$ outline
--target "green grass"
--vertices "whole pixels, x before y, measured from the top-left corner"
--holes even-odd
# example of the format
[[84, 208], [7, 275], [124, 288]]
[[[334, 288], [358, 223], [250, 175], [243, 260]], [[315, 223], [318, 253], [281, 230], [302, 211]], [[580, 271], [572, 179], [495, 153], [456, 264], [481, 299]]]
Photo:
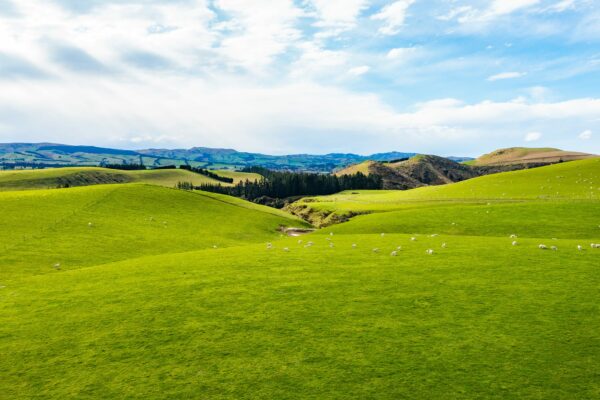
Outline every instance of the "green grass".
[[[525, 240], [519, 248], [508, 247], [504, 239], [439, 237], [410, 242], [407, 235], [342, 235], [335, 238], [336, 247], [330, 250], [323, 236], [314, 236], [315, 246], [306, 249], [289, 238], [277, 243], [270, 252], [264, 245], [145, 258], [27, 279], [2, 289], [0, 311], [0, 360], [5, 398], [321, 398], [470, 398], [599, 398], [600, 389], [597, 377], [600, 333], [598, 253], [575, 250], [576, 241], [565, 241], [558, 252], [536, 250], [537, 241]], [[388, 255], [399, 243], [405, 248], [397, 258]], [[433, 246], [438, 253], [428, 257], [423, 250]], [[444, 251], [438, 247], [443, 240], [450, 244]], [[383, 250], [379, 255], [370, 251], [375, 245]], [[282, 246], [290, 246], [290, 253], [282, 252]]]
[[[0, 193], [0, 242], [6, 246], [0, 258], [0, 398], [15, 399], [114, 398], [289, 399], [600, 399], [600, 249], [592, 249], [589, 243], [600, 243], [600, 201], [591, 189], [600, 174], [600, 164], [588, 160], [515, 173], [500, 174], [454, 185], [403, 192], [362, 192], [323, 197], [302, 204], [344, 212], [372, 212], [300, 238], [281, 237], [276, 230], [279, 225], [302, 225], [284, 213], [218, 194], [193, 193], [139, 184], [97, 186], [71, 189]], [[550, 196], [540, 186], [552, 185], [559, 195]], [[60, 258], [66, 266], [58, 272], [51, 267]], [[557, 251], [538, 249], [541, 244], [558, 247]], [[518, 246], [512, 246], [510, 234], [518, 234]]]
[[[67, 183], [71, 186], [85, 186], [97, 184], [124, 183], [145, 183], [170, 187], [176, 186], [178, 182], [190, 182], [197, 186], [205, 183], [226, 184], [205, 176], [185, 170], [177, 169], [153, 170], [126, 171], [92, 167], [75, 167], [73, 168], [55, 168], [31, 170], [0, 171], [0, 191], [13, 191], [33, 189], [52, 189]], [[212, 171], [222, 176], [234, 178], [234, 183], [247, 179], [252, 180], [261, 179], [260, 175], [248, 173], [228, 171]]]
[[278, 226], [304, 226], [302, 222], [282, 212], [262, 206], [216, 196], [188, 192], [147, 185], [130, 184], [126, 185], [106, 185], [67, 189], [0, 193], [3, 214], [0, 225], [0, 280], [33, 274], [56, 273], [52, 266], [60, 262], [62, 271], [145, 255], [181, 252], [211, 247], [216, 245], [220, 247], [238, 245], [276, 238]]

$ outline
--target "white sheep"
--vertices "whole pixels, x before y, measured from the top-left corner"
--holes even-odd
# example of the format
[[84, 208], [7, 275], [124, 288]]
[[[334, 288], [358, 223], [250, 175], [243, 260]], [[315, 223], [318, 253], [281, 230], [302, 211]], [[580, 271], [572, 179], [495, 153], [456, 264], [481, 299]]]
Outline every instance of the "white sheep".
[[434, 254], [434, 250], [432, 249], [427, 249], [426, 252], [428, 255], [432, 255]]
[[334, 243], [330, 243], [329, 246], [330, 248], [334, 248], [334, 246], [335, 248]]
[[385, 237], [385, 233], [381, 233], [380, 237], [381, 235], [381, 237]]
[[545, 245], [543, 244], [541, 244], [537, 247], [539, 247], [539, 249], [546, 250], [549, 248]]
[[397, 246], [397, 250], [399, 251], [402, 250], [402, 246]]
[[284, 253], [285, 252], [289, 252], [289, 248], [288, 247], [284, 247], [286, 248], [283, 248]]
[[94, 226], [92, 222], [89, 222], [88, 224], [88, 228], [89, 226], [90, 228]]
[[512, 239], [516, 239], [517, 237], [517, 235], [513, 234], [511, 234], [510, 237]]
[[411, 237], [410, 240], [412, 241], [416, 241], [417, 240], [416, 237]]
[[580, 251], [584, 250], [582, 249], [584, 248], [580, 245], [577, 245], [577, 249]]
[[298, 244], [302, 244], [304, 242], [302, 240], [298, 240]]
[[335, 234], [332, 232], [330, 232], [330, 236], [333, 236]]
[[446, 243], [442, 243], [441, 247], [444, 248], [448, 247], [447, 246], [447, 244]]
[[390, 255], [393, 257], [397, 256], [398, 252], [397, 254], [397, 251], [392, 251]]
[[271, 249], [272, 247], [272, 243], [267, 243], [267, 249]]
[[556, 251], [558, 250], [558, 247], [556, 246], [551, 246], [551, 250]]
[[378, 253], [379, 251], [379, 249], [378, 248], [374, 248], [372, 251], [375, 253]]
[[357, 248], [357, 244], [352, 244], [352, 248], [354, 249]]
[[217, 245], [213, 245], [213, 249], [217, 249], [219, 247]]
[[61, 264], [59, 263], [55, 263], [53, 267], [57, 270], [60, 270], [61, 268]]
[[436, 237], [440, 235], [437, 234], [432, 234], [431, 237]]
[[517, 246], [518, 244], [518, 242], [517, 241], [513, 241], [512, 244], [512, 246]]

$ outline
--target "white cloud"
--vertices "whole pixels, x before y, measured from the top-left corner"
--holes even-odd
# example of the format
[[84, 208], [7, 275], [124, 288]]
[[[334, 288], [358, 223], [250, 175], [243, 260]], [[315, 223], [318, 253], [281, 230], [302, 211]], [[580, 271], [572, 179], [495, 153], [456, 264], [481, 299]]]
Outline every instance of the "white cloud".
[[527, 142], [532, 142], [537, 141], [543, 137], [542, 133], [538, 132], [530, 132], [525, 135], [524, 140]]
[[497, 74], [491, 76], [486, 79], [489, 81], [494, 81], [501, 80], [518, 78], [522, 77], [526, 74], [525, 73], [515, 72], [505, 72]]
[[370, 69], [370, 67], [366, 65], [362, 65], [364, 66], [360, 66], [352, 68], [348, 71], [349, 74], [354, 76], [358, 76], [366, 74]]
[[585, 130], [578, 135], [578, 138], [582, 140], [590, 140], [592, 137], [592, 131], [588, 129], [586, 130]]
[[407, 47], [405, 48], [394, 48], [388, 51], [387, 55], [385, 56], [389, 59], [396, 60], [405, 60], [409, 58], [415, 54], [418, 51], [417, 48], [411, 47]]
[[416, 1], [414, 0], [398, 0], [384, 7], [377, 13], [370, 17], [374, 20], [383, 21], [383, 25], [379, 29], [379, 33], [386, 35], [394, 35], [399, 32], [405, 21], [409, 7]]
[[311, 5], [315, 8], [318, 20], [315, 24], [315, 26], [328, 28], [332, 29], [328, 32], [338, 33], [341, 31], [354, 28], [356, 24], [359, 14], [368, 6], [369, 0], [310, 0]]

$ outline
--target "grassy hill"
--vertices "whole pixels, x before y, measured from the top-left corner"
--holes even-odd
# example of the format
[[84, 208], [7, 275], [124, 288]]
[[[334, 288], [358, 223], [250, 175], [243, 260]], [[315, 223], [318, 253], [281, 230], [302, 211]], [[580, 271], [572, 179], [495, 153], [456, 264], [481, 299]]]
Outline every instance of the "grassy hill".
[[[500, 399], [599, 398], [600, 339], [599, 250], [591, 248], [589, 243], [600, 243], [600, 194], [597, 190], [600, 160], [595, 159], [482, 177], [455, 184], [404, 191], [353, 192], [304, 200], [300, 205], [338, 212], [371, 212], [300, 238], [280, 237], [276, 230], [279, 225], [300, 225], [286, 214], [225, 196], [189, 192], [138, 184], [110, 185], [54, 190], [0, 193], [2, 257], [0, 261], [0, 376], [5, 398], [178, 398], [223, 399], [256, 398]], [[59, 259], [65, 264], [59, 271], [51, 267]], [[539, 250], [541, 243], [558, 250]]]
[[[173, 187], [179, 182], [191, 182], [195, 185], [206, 183], [215, 183], [226, 184], [200, 174], [181, 169], [149, 170], [141, 170], [127, 171], [93, 167], [75, 167], [73, 168], [56, 168], [29, 170], [0, 171], [0, 191], [36, 189], [46, 189], [67, 186], [73, 187], [78, 186], [85, 186], [97, 184], [130, 183], [137, 182]], [[247, 173], [230, 171], [215, 171], [218, 175], [234, 178], [234, 184], [242, 180], [252, 180], [261, 179], [260, 175]]]
[[0, 280], [26, 275], [58, 272], [52, 268], [57, 263], [61, 263], [61, 271], [146, 255], [181, 252], [206, 248], [231, 246], [277, 238], [279, 226], [305, 226], [302, 222], [280, 211], [218, 195], [188, 192], [148, 185], [129, 184], [125, 185], [105, 185], [68, 189], [0, 193], [3, 218], [0, 222]]
[[556, 163], [560, 161], [570, 161], [596, 157], [596, 155], [578, 152], [568, 151], [552, 148], [533, 148], [513, 147], [515, 148], [500, 149], [480, 157], [472, 161], [468, 161], [469, 165], [484, 166], [519, 164], [537, 163]]
[[423, 187], [406, 191], [348, 191], [334, 195], [301, 199], [290, 207], [291, 211], [312, 219], [316, 223], [326, 223], [339, 221], [335, 216], [350, 216], [358, 214], [425, 207], [437, 204], [459, 203], [508, 202], [539, 200], [591, 200], [596, 201], [600, 199], [600, 182], [598, 178], [600, 171], [600, 157], [584, 160], [558, 164], [532, 169], [508, 172], [484, 176], [448, 185]]

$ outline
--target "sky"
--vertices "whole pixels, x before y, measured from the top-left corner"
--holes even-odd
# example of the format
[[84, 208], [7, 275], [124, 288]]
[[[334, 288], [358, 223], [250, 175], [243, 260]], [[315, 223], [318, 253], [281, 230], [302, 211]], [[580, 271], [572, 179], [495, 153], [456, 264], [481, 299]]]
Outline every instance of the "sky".
[[398, 151], [474, 157], [498, 148], [518, 146], [549, 147], [600, 153], [600, 2], [596, 0], [89, 0], [0, 0], [0, 142], [46, 142], [92, 145], [132, 149], [161, 148], [217, 147], [274, 154], [348, 152], [363, 154]]

